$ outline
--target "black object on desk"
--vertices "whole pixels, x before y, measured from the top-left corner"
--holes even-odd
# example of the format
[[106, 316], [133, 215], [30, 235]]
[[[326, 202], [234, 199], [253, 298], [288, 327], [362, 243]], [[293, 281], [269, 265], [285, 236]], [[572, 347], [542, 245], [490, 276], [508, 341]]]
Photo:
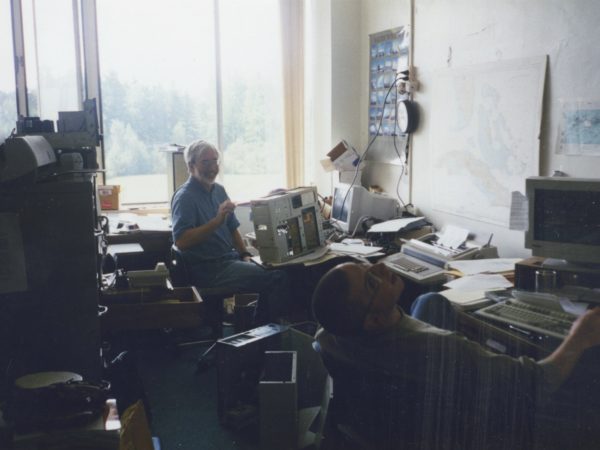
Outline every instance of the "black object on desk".
[[577, 286], [589, 288], [600, 288], [600, 269], [591, 267], [582, 266], [578, 266], [567, 264], [563, 266], [548, 266], [544, 257], [531, 257], [515, 264], [515, 287], [522, 290], [535, 291], [535, 272], [541, 269], [550, 269], [556, 272], [556, 287], [561, 288], [565, 286]]
[[561, 340], [556, 338], [534, 334], [525, 334], [509, 327], [508, 324], [504, 325], [486, 320], [477, 316], [471, 311], [466, 312], [462, 311], [457, 311], [457, 329], [468, 338], [480, 344], [491, 351], [517, 357], [524, 355], [529, 356], [535, 359], [540, 359], [547, 356], [559, 345]]

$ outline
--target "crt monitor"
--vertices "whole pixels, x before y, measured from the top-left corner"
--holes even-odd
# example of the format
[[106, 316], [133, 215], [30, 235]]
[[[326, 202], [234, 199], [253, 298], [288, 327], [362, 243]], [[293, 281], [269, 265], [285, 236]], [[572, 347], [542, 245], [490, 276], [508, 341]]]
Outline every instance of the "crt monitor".
[[578, 264], [600, 264], [600, 179], [561, 177], [531, 177], [526, 180], [526, 191], [529, 207], [529, 228], [525, 235], [525, 247], [531, 249], [533, 256], [561, 259]]
[[331, 219], [341, 230], [347, 233], [353, 233], [358, 223], [361, 218], [372, 218], [378, 220], [389, 220], [400, 216], [400, 211], [399, 204], [397, 200], [384, 194], [370, 192], [362, 186], [358, 185], [349, 186], [341, 184], [335, 188], [333, 197]]

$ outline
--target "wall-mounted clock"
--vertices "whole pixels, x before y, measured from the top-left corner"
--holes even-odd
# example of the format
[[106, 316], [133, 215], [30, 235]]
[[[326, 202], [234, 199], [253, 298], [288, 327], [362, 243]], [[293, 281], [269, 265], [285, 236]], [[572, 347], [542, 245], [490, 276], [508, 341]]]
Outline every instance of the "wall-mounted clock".
[[403, 100], [398, 102], [397, 107], [397, 121], [400, 132], [404, 134], [409, 133], [415, 131], [418, 125], [418, 109], [417, 104], [409, 100]]

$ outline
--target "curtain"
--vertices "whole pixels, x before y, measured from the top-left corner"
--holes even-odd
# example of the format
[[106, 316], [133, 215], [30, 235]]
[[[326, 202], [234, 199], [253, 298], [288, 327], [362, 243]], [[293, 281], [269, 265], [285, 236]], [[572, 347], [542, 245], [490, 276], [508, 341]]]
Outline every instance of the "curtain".
[[287, 183], [288, 187], [302, 186], [304, 182], [304, 0], [280, 0], [283, 81], [284, 125]]

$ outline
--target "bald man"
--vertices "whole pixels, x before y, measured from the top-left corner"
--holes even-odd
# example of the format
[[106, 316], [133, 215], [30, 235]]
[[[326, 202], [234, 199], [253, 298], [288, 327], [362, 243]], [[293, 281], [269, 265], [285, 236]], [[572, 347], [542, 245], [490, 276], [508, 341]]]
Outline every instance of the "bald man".
[[325, 359], [329, 359], [360, 371], [379, 371], [393, 378], [400, 389], [410, 390], [415, 414], [420, 414], [420, 421], [415, 422], [409, 434], [417, 448], [530, 448], [538, 437], [533, 432], [536, 413], [541, 411], [541, 406], [569, 376], [585, 351], [600, 344], [600, 308], [589, 310], [575, 322], [569, 334], [553, 353], [539, 362], [527, 357], [516, 358], [492, 353], [454, 331], [440, 329], [427, 322], [451, 328], [455, 325], [453, 310], [448, 301], [438, 294], [427, 294], [417, 299], [411, 308], [413, 318], [396, 305], [404, 289], [403, 280], [381, 263], [375, 265], [347, 263], [334, 267], [319, 282], [313, 295], [313, 312], [322, 327], [315, 335]]

